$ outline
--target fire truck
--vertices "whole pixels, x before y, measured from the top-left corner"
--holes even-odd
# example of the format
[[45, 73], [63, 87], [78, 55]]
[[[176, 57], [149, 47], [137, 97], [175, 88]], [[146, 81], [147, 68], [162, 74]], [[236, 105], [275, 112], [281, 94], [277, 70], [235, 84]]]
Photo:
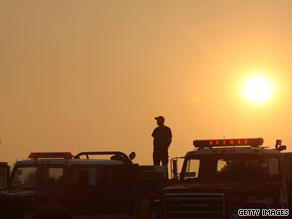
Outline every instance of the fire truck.
[[[18, 161], [15, 165], [8, 183], [6, 190], [0, 192], [0, 219], [88, 219], [96, 218], [103, 219], [128, 219], [134, 202], [131, 191], [134, 187], [139, 186], [143, 187], [149, 196], [155, 198], [155, 191], [161, 189], [166, 186], [167, 175], [167, 171], [166, 167], [152, 166], [141, 166], [131, 163], [136, 154], [133, 153], [128, 156], [121, 152], [117, 151], [108, 151], [104, 152], [82, 152], [74, 156], [70, 152], [52, 153], [31, 153], [28, 160]], [[99, 156], [107, 155], [109, 159], [100, 159]]]
[[[259, 218], [273, 218], [273, 216], [289, 216], [289, 202], [291, 198], [291, 188], [292, 153], [281, 153], [287, 147], [281, 144], [281, 140], [277, 140], [275, 148], [271, 149], [263, 146], [263, 138], [248, 138], [244, 139], [221, 139], [199, 140], [192, 141], [196, 149], [185, 154], [181, 172], [177, 173], [177, 167], [179, 158], [173, 158], [171, 164], [172, 174], [173, 180], [177, 182], [161, 191], [160, 200], [153, 204], [153, 210], [152, 214], [154, 218], [173, 219], [191, 218], [218, 219], [229, 219], [252, 218], [259, 216]], [[283, 167], [283, 160], [286, 162], [284, 168]]]

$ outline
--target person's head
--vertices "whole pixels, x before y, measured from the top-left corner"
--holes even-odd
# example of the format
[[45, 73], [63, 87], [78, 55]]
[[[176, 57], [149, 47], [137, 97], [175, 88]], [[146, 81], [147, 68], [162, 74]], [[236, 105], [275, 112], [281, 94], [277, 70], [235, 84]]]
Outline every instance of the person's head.
[[165, 120], [163, 116], [159, 116], [154, 118], [157, 120], [157, 125], [159, 126], [163, 126], [164, 124], [164, 123]]
[[39, 173], [39, 178], [40, 182], [44, 182], [48, 181], [49, 175], [49, 173], [47, 169], [40, 169], [38, 175]]

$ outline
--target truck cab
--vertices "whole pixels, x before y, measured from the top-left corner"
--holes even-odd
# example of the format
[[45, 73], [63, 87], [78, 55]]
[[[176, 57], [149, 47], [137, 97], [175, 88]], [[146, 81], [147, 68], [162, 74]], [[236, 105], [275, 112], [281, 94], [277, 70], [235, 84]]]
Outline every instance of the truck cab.
[[[0, 219], [7, 219], [15, 218], [24, 219], [69, 219], [98, 218], [102, 219], [109, 218], [125, 219], [129, 217], [134, 202], [131, 191], [134, 186], [142, 186], [142, 171], [138, 164], [133, 164], [130, 158], [122, 152], [114, 151], [116, 152], [83, 152], [73, 156], [70, 152], [54, 153], [31, 153], [28, 160], [18, 161], [15, 165], [6, 190], [0, 193]], [[96, 155], [110, 155], [110, 159], [100, 159], [92, 158]]]
[[[283, 209], [280, 214], [289, 214], [288, 207], [288, 193], [287, 182], [283, 175], [283, 161], [281, 151], [287, 147], [279, 145], [280, 142], [276, 143], [275, 149], [270, 149], [262, 146], [263, 142], [263, 138], [248, 138], [246, 139], [227, 139], [195, 140], [193, 143], [196, 149], [189, 152], [185, 155], [181, 173], [177, 175], [176, 166], [177, 159], [173, 159], [173, 174], [176, 184], [168, 187], [163, 190], [160, 198], [160, 218], [198, 218], [237, 219], [246, 216], [245, 218], [251, 218], [255, 216], [277, 216], [278, 212], [270, 210], [273, 209]], [[257, 209], [256, 213], [246, 212], [241, 215], [239, 209]]]

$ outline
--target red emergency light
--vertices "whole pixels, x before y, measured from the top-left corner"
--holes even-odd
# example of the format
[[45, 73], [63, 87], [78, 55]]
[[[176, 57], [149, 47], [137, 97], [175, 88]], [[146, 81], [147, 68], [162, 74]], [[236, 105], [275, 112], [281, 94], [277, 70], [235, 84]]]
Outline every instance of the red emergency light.
[[242, 139], [222, 139], [204, 140], [195, 140], [193, 141], [193, 145], [196, 147], [202, 148], [207, 147], [228, 146], [254, 146], [256, 147], [263, 144], [263, 138], [246, 138]]
[[70, 152], [44, 152], [40, 153], [36, 152], [38, 153], [31, 153], [29, 156], [29, 158], [35, 158], [33, 159], [42, 158], [69, 158], [73, 157], [73, 154]]

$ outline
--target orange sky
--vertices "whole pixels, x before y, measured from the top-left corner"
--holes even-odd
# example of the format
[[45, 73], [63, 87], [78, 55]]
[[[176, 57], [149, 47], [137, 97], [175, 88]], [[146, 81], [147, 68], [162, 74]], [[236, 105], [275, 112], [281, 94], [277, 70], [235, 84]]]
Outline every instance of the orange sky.
[[[165, 125], [171, 127], [173, 134], [173, 142], [169, 151], [170, 157], [183, 156], [188, 151], [193, 149], [192, 141], [196, 139], [261, 137], [265, 140], [264, 145], [274, 146], [276, 139], [282, 139], [288, 150], [292, 151], [292, 0], [250, 1], [197, 0], [191, 1], [62, 1], [12, 1], [0, 0], [0, 76], [1, 80], [0, 125], [0, 161], [12, 163], [17, 159], [26, 159], [31, 151], [71, 151], [74, 155], [80, 151], [111, 150], [119, 150], [128, 154], [134, 150], [137, 155], [135, 162], [142, 164], [152, 164], [152, 139], [151, 134], [156, 125], [155, 116], [163, 115], [166, 119]], [[270, 80], [274, 92], [266, 102], [254, 103], [244, 97], [243, 86], [246, 79], [258, 74]]]

